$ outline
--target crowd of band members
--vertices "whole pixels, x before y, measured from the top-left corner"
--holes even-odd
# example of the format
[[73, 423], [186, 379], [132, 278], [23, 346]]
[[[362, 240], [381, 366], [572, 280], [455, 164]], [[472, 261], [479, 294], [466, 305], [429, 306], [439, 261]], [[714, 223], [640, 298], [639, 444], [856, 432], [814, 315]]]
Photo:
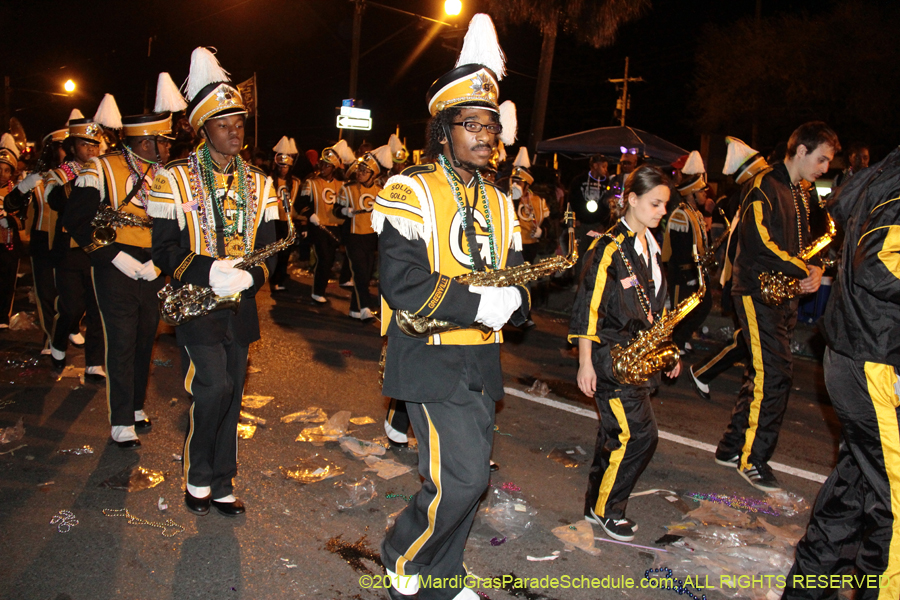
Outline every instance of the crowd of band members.
[[[733, 192], [713, 200], [704, 172], [682, 173], [683, 163], [672, 165], [637, 197], [660, 185], [668, 188], [659, 221], [647, 221], [666, 277], [651, 287], [653, 313], [667, 303], [671, 307], [698, 289], [696, 256], [714, 252], [719, 264], [706, 271], [707, 290], [695, 315], [676, 330], [674, 340], [682, 352], [690, 351], [690, 341], [711, 310], [711, 288], [723, 282], [723, 312], [736, 311], [738, 326], [732, 345], [691, 367], [689, 377], [700, 395], [708, 398], [710, 380], [740, 359], [751, 361], [732, 421], [715, 457], [719, 464], [736, 468], [753, 486], [769, 492], [779, 487], [767, 464], [773, 453], [790, 386], [790, 334], [796, 322], [796, 301], [775, 311], [760, 304], [745, 272], [757, 273], [760, 262], [744, 264], [745, 277], [733, 294], [744, 299], [741, 307], [729, 302], [733, 284], [728, 274], [736, 265], [737, 244], [713, 245], [731, 229], [745, 238], [762, 222], [746, 215], [755, 195], [804, 199], [799, 238], [785, 243], [794, 255], [822, 229], [822, 205], [809, 183], [824, 174], [839, 145], [832, 131], [819, 128], [819, 143], [800, 142], [802, 159], [820, 160], [797, 178], [790, 168], [799, 147], [795, 139], [784, 160], [778, 155], [734, 176]], [[145, 368], [112, 375], [105, 356], [116, 319], [101, 324], [101, 313], [112, 314], [114, 306], [134, 301], [145, 314], [156, 312], [155, 296], [164, 281], [151, 259], [149, 239], [132, 244], [135, 277], [123, 279], [119, 271], [95, 268], [92, 275], [90, 214], [63, 218], [77, 177], [102, 163], [96, 161], [103, 136], [88, 119], [73, 118], [64, 132], [53, 132], [44, 139], [44, 172], [35, 174], [10, 151], [0, 155], [0, 193], [25, 210], [5, 210], [0, 217], [0, 273], [4, 311], [1, 326], [9, 325], [20, 258], [24, 256], [23, 231], [28, 242], [39, 323], [45, 337], [44, 349], [57, 369], [65, 366], [68, 344], [85, 345], [86, 374], [101, 382], [106, 377], [129, 380], [126, 406], [110, 401], [112, 438], [124, 448], [138, 439], [134, 432], [150, 429], [143, 407], [153, 335], [144, 331], [144, 344], [131, 349]], [[376, 267], [377, 237], [369, 217], [375, 199], [390, 175], [400, 172], [409, 162], [408, 151], [378, 155], [370, 146], [353, 153], [337, 144], [318, 152], [276, 151], [267, 175], [272, 183], [273, 232], [259, 238], [268, 242], [286, 235], [289, 218], [301, 232], [296, 245], [302, 261], [313, 247], [316, 263], [310, 299], [324, 304], [336, 251], [345, 248], [343, 282], [352, 288], [349, 317], [368, 322], [379, 313], [369, 285]], [[610, 175], [610, 160], [601, 156], [590, 157], [588, 172], [573, 179], [567, 193], [557, 181], [537, 185], [531, 168], [515, 161], [484, 172], [513, 198], [523, 237], [523, 255], [529, 262], [564, 248], [560, 218], [565, 203], [571, 203], [577, 215], [576, 231], [583, 253], [576, 273], [589, 273], [594, 253], [585, 251], [604, 232], [628, 234], [621, 198], [636, 190], [628, 175], [646, 170], [634, 152], [625, 152], [619, 160], [619, 173]], [[607, 524], [606, 532], [616, 539], [633, 539], [634, 523], [623, 516], [627, 497], [655, 448], [655, 432], [636, 456], [624, 451], [612, 484], [601, 486], [612, 456], [606, 441], [622, 432], [616, 422], [642, 410], [647, 390], [636, 390], [636, 408], [607, 415], [608, 431], [601, 430], [584, 515]], [[291, 249], [280, 251], [267, 274], [272, 293], [286, 290]], [[228, 486], [188, 486], [196, 498], [212, 494], [227, 511], [243, 512]], [[868, 166], [868, 148], [855, 144], [848, 153], [848, 168], [837, 177], [843, 184]], [[392, 404], [386, 424], [390, 438], [405, 444], [408, 421], [391, 422], [398, 406]], [[146, 148], [146, 160], [167, 163], [176, 144]], [[633, 434], [652, 421], [652, 413], [628, 422]], [[115, 353], [123, 353], [132, 340], [117, 331]], [[758, 330], [771, 325], [777, 343], [767, 346]], [[308, 162], [311, 171], [305, 179], [293, 174], [300, 161]], [[659, 279], [651, 262], [643, 262], [645, 281]], [[806, 280], [817, 267], [797, 264], [797, 276]], [[145, 330], [149, 325], [155, 335], [157, 319], [135, 316]], [[258, 188], [266, 186], [266, 173], [254, 168]], [[140, 156], [139, 141], [121, 141]], [[757, 371], [766, 371], [765, 392], [753, 387], [762, 387]], [[234, 473], [226, 468], [217, 481], [230, 481]], [[747, 416], [760, 403], [764, 418]], [[260, 287], [266, 278], [253, 276], [251, 286]], [[766, 253], [766, 240], [759, 238], [757, 252]], [[240, 345], [243, 349], [257, 336], [247, 334]], [[246, 162], [266, 163], [259, 152]], [[197, 354], [187, 362], [215, 359]], [[122, 436], [121, 428], [132, 426], [131, 435]], [[246, 362], [246, 355], [234, 357], [235, 364]], [[574, 331], [572, 339], [592, 335]], [[234, 381], [234, 390], [242, 388], [242, 381]], [[83, 317], [85, 336], [78, 329]], [[641, 252], [630, 257], [640, 263]], [[778, 222], [790, 221], [788, 212]]]

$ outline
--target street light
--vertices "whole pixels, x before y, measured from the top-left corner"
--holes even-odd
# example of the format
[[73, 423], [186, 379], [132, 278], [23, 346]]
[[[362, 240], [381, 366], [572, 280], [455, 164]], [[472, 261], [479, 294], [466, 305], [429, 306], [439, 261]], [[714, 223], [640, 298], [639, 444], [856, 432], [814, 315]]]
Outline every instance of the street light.
[[74, 81], [70, 79], [68, 79], [64, 84], [64, 88], [66, 92], [71, 94], [76, 89], [76, 85]]
[[462, 4], [461, 0], [446, 0], [444, 4], [444, 9], [445, 13], [449, 16], [455, 16], [459, 15], [462, 9]]

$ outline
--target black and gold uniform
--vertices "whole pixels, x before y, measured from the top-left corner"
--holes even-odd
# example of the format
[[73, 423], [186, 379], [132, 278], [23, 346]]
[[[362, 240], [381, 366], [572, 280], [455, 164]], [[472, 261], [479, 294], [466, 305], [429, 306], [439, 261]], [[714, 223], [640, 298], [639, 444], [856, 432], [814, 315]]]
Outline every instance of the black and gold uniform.
[[[143, 159], [124, 143], [122, 149], [90, 160], [81, 172], [70, 197], [64, 219], [66, 228], [90, 258], [95, 293], [101, 314], [106, 345], [107, 401], [113, 440], [128, 449], [139, 445], [135, 431], [149, 430], [150, 422], [143, 410], [145, 402], [153, 347], [159, 322], [158, 293], [165, 283], [151, 257], [152, 235], [147, 210], [152, 182], [161, 167], [157, 150], [157, 162]], [[123, 136], [125, 140], [171, 133], [171, 116], [166, 113], [123, 118]], [[147, 223], [145, 227], [135, 225], [115, 226], [115, 241], [104, 245], [95, 238], [92, 222], [101, 207], [125, 214]]]
[[[0, 328], [7, 328], [11, 317], [16, 285], [19, 262], [22, 251], [22, 246], [19, 234], [22, 224], [16, 214], [8, 213], [4, 210], [0, 210]], [[11, 135], [6, 133], [0, 143], [0, 163], [6, 165], [4, 176], [8, 173], [8, 178], [4, 181], [0, 179], [0, 208], [5, 205], [5, 197], [15, 189], [15, 175], [18, 163], [18, 150]]]
[[644, 234], [650, 256], [644, 255], [643, 246], [622, 218], [607, 233], [596, 239], [588, 252], [581, 282], [574, 302], [568, 338], [571, 343], [583, 338], [591, 340], [591, 360], [597, 379], [594, 398], [601, 416], [585, 501], [584, 514], [591, 522], [624, 520], [629, 495], [654, 454], [658, 439], [658, 429], [649, 396], [661, 381], [658, 373], [641, 385], [623, 385], [614, 378], [610, 351], [616, 345], [626, 348], [639, 332], [651, 328], [653, 317], [662, 315], [667, 291], [666, 282], [659, 259], [659, 248], [649, 230]]
[[[704, 218], [692, 200], [687, 198], [705, 187], [705, 181], [699, 176], [695, 176], [677, 189], [684, 199], [671, 214], [667, 221], [662, 250], [662, 260], [665, 265], [671, 303], [673, 308], [684, 299], [697, 292], [699, 285], [698, 263], [694, 260], [694, 247], [701, 258], [709, 247], [709, 243]], [[701, 327], [711, 309], [711, 286], [707, 286], [700, 305], [693, 309], [684, 320], [675, 327], [672, 338], [679, 350], [684, 352], [686, 343], [690, 340], [694, 332]]]
[[[94, 292], [90, 260], [62, 224], [69, 196], [74, 188], [74, 182], [84, 165], [71, 155], [58, 168], [51, 170], [45, 182], [45, 188], [48, 205], [57, 213], [55, 226], [48, 237], [54, 262], [54, 274], [57, 293], [56, 312], [51, 338], [51, 357], [56, 368], [62, 368], [65, 364], [70, 332], [77, 329], [83, 315], [85, 328], [85, 356], [86, 374], [102, 377], [105, 352], [101, 318]], [[77, 138], [99, 146], [102, 135], [100, 126], [86, 118], [69, 120], [69, 139]]]
[[[344, 220], [334, 215], [334, 207], [343, 184], [333, 173], [327, 179], [318, 173], [304, 181], [296, 207], [297, 212], [309, 219], [308, 235], [312, 242], [316, 253], [316, 261], [312, 294], [316, 301], [324, 301], [324, 297], [337, 251], [340, 245], [341, 226]], [[337, 153], [327, 147], [323, 152], [320, 161], [330, 162], [335, 169], [340, 168], [341, 161]]]
[[[789, 600], [835, 598], [840, 590], [827, 587], [828, 578], [853, 568], [858, 581], [855, 598], [859, 600], [893, 600], [900, 597], [900, 407], [900, 189], [900, 150], [896, 149], [880, 163], [854, 177], [830, 200], [831, 213], [845, 233], [841, 264], [820, 328], [828, 344], [824, 361], [826, 387], [842, 427], [842, 439], [837, 464], [820, 491], [804, 538], [798, 543], [794, 564], [788, 576], [783, 598]], [[812, 578], [817, 587], [810, 587], [807, 578]]]
[[754, 479], [754, 471], [774, 480], [767, 465], [774, 451], [789, 397], [792, 379], [792, 356], [790, 344], [797, 317], [799, 299], [795, 298], [775, 307], [768, 306], [761, 301], [759, 275], [764, 272], [778, 272], [801, 279], [809, 276], [809, 268], [797, 256], [811, 240], [809, 225], [810, 204], [817, 203], [801, 186], [792, 184], [786, 165], [780, 162], [756, 175], [740, 207], [738, 230], [738, 244], [732, 271], [732, 296], [743, 334], [751, 353], [748, 369], [728, 426], [717, 448], [716, 458], [719, 462], [736, 464], [744, 475]]
[[231, 85], [212, 53], [203, 47], [194, 49], [186, 89], [193, 95], [186, 110], [193, 129], [204, 139], [187, 159], [173, 161], [158, 173], [154, 181], [147, 213], [153, 218], [152, 253], [153, 263], [169, 276], [175, 289], [190, 284], [212, 289], [216, 295], [241, 294], [237, 311], [219, 310], [192, 319], [176, 327], [176, 342], [181, 348], [185, 390], [191, 395], [190, 422], [184, 449], [185, 500], [188, 509], [201, 516], [213, 507], [231, 517], [246, 512], [243, 503], [232, 495], [237, 467], [237, 431], [250, 343], [261, 339], [255, 294], [264, 285], [277, 258], [272, 255], [261, 264], [244, 269], [236, 268], [234, 262], [276, 241], [274, 222], [279, 218], [278, 199], [271, 179], [258, 169], [245, 163], [237, 153], [220, 152], [212, 143], [216, 135], [224, 136], [231, 149], [242, 146], [246, 109], [236, 88]]
[[[299, 217], [293, 209], [302, 186], [302, 181], [297, 176], [289, 175], [287, 180], [273, 176], [273, 182], [279, 202], [279, 217], [275, 224], [277, 238], [285, 238], [288, 234], [288, 219], [296, 221]], [[285, 289], [284, 284], [288, 277], [287, 273], [289, 257], [291, 252], [290, 248], [278, 252], [276, 267], [272, 272], [269, 282], [272, 291], [280, 291]], [[289, 215], [281, 203], [287, 200], [287, 205], [292, 210]], [[279, 154], [276, 158], [276, 164], [279, 164], [279, 159], [284, 160]]]

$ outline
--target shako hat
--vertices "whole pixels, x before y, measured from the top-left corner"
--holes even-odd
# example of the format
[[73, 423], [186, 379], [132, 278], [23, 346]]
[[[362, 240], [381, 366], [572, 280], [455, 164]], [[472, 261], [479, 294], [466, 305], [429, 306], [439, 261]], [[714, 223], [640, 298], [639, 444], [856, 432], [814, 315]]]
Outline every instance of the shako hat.
[[275, 158], [275, 163], [279, 165], [293, 165], [294, 160], [292, 156], [293, 153], [291, 143], [287, 136], [283, 136], [273, 148], [276, 153]]
[[682, 169], [683, 180], [677, 189], [680, 194], [685, 197], [691, 194], [707, 188], [706, 173], [702, 158], [698, 151], [694, 150], [688, 156]]
[[510, 179], [519, 179], [525, 182], [529, 185], [533, 184], [534, 178], [529, 170], [531, 166], [527, 148], [523, 146], [519, 150], [517, 155], [513, 163], [513, 168], [510, 175]]
[[733, 175], [735, 183], [740, 185], [749, 180], [760, 171], [768, 167], [768, 164], [763, 156], [736, 137], [726, 136], [727, 151], [726, 158], [722, 174]]
[[0, 138], [0, 163], [4, 163], [10, 166], [13, 172], [17, 171], [18, 161], [20, 154], [14, 138], [11, 133], [4, 133]]
[[196, 132], [210, 119], [237, 114], [247, 114], [240, 92], [232, 85], [227, 73], [221, 66], [211, 51], [204, 47], [198, 47], [192, 53], [189, 75], [184, 85], [188, 102], [187, 113], [190, 124]]
[[84, 118], [69, 119], [67, 138], [68, 137], [80, 138], [92, 143], [100, 144], [102, 137], [102, 127], [97, 123], [90, 119]]

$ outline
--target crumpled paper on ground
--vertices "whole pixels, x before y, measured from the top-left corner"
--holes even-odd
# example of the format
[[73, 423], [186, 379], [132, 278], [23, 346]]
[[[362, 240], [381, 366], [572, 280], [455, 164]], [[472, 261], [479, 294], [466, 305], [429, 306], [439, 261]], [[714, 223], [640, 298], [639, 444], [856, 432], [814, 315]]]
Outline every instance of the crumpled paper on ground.
[[378, 476], [384, 479], [388, 480], [411, 471], [412, 467], [399, 463], [391, 459], [381, 459], [374, 456], [366, 456], [364, 462], [368, 465], [365, 471], [375, 471]]
[[263, 407], [275, 398], [274, 396], [256, 395], [243, 395], [242, 400], [242, 407], [250, 409], [258, 409]]
[[372, 418], [368, 416], [363, 416], [361, 417], [355, 417], [350, 419], [350, 423], [359, 426], [375, 423], [376, 421]]
[[323, 423], [327, 420], [327, 416], [324, 410], [318, 407], [310, 407], [301, 411], [282, 416], [280, 420], [283, 423], [301, 422], [314, 423]]
[[164, 481], [165, 475], [163, 472], [144, 468], [144, 467], [133, 465], [114, 475], [101, 483], [99, 487], [106, 487], [111, 489], [122, 490], [129, 492], [134, 492], [152, 488], [158, 485]]
[[781, 489], [780, 491], [767, 493], [767, 500], [770, 506], [777, 511], [781, 515], [787, 517], [792, 517], [802, 512], [808, 511], [810, 507], [807, 501], [802, 497], [798, 495]]
[[369, 477], [364, 477], [360, 480], [356, 481], [341, 481], [334, 483], [335, 487], [343, 488], [347, 492], [347, 496], [337, 501], [337, 507], [341, 510], [345, 510], [364, 505], [374, 499], [377, 494], [375, 484]]
[[555, 536], [565, 543], [567, 548], [578, 548], [594, 556], [599, 556], [601, 553], [600, 549], [595, 547], [594, 534], [591, 524], [587, 520], [582, 520], [570, 525], [563, 525], [555, 528], [551, 531]]
[[22, 416], [15, 425], [7, 428], [0, 428], [0, 444], [8, 444], [17, 441], [23, 437], [25, 432]]
[[85, 445], [77, 448], [66, 449], [62, 449], [58, 451], [59, 454], [68, 455], [90, 455], [94, 454], [93, 448], [89, 445]]
[[15, 314], [10, 318], [9, 325], [9, 329], [16, 331], [36, 330], [39, 328], [35, 322], [33, 313], [23, 311]]
[[546, 383], [539, 380], [535, 380], [530, 388], [526, 390], [529, 394], [540, 397], [546, 398], [550, 391], [550, 389]]
[[279, 467], [286, 479], [290, 479], [303, 484], [315, 483], [327, 479], [343, 474], [344, 470], [327, 459], [317, 454], [313, 457], [308, 459], [303, 459], [296, 465], [289, 467]]
[[380, 456], [384, 455], [386, 451], [384, 447], [373, 442], [358, 439], [352, 436], [344, 436], [339, 439], [341, 448], [346, 451], [351, 453], [355, 458], [362, 459], [368, 456]]
[[350, 415], [350, 411], [341, 411], [336, 413], [325, 423], [316, 427], [304, 428], [295, 441], [308, 442], [330, 442], [337, 441], [346, 434], [348, 428]]
[[749, 527], [751, 522], [751, 516], [739, 510], [717, 503], [701, 500], [700, 507], [689, 512], [685, 515], [685, 519], [690, 519], [706, 525], [715, 525], [739, 527]]
[[256, 425], [265, 426], [266, 424], [266, 419], [261, 418], [251, 414], [251, 413], [244, 411], [240, 411], [239, 420], [243, 423], [248, 423]]
[[251, 439], [254, 435], [257, 428], [257, 424], [251, 423], [239, 422], [237, 426], [237, 434], [239, 439], [246, 440]]

